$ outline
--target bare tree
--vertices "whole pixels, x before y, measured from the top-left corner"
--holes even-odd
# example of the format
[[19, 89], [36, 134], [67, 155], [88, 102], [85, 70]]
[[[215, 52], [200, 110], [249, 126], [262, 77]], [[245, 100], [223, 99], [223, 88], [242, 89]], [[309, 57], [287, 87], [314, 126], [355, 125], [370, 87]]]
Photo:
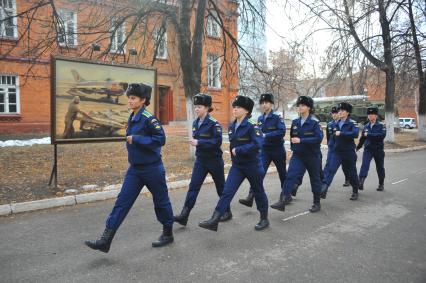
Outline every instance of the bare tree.
[[[237, 17], [237, 3], [232, 1], [200, 0], [133, 0], [121, 1], [113, 0], [101, 2], [97, 1], [61, 1], [61, 6], [69, 7], [85, 17], [85, 21], [79, 24], [78, 30], [72, 26], [72, 21], [68, 21], [67, 17], [73, 17], [72, 13], [64, 15], [57, 8], [59, 1], [49, 0], [36, 0], [27, 6], [26, 10], [14, 15], [8, 15], [4, 21], [10, 21], [14, 18], [20, 20], [20, 34], [15, 44], [1, 43], [0, 59], [16, 52], [16, 46], [23, 45], [27, 49], [26, 54], [29, 63], [28, 76], [32, 76], [32, 67], [36, 61], [41, 59], [48, 60], [50, 55], [59, 53], [82, 57], [93, 57], [92, 45], [106, 42], [107, 46], [100, 54], [96, 54], [95, 58], [107, 61], [120, 61], [127, 62], [130, 55], [123, 51], [126, 45], [139, 43], [137, 47], [139, 63], [145, 63], [154, 64], [159, 43], [168, 29], [172, 29], [176, 37], [172, 39], [175, 43], [178, 51], [177, 66], [172, 66], [179, 70], [184, 88], [188, 126], [188, 135], [191, 135], [191, 121], [194, 117], [192, 109], [192, 97], [202, 89], [202, 73], [205, 68], [202, 60], [206, 37], [205, 32], [207, 21], [211, 20], [218, 24], [222, 47], [221, 62], [221, 69], [229, 74], [238, 72], [237, 63], [239, 57], [243, 56], [253, 63], [254, 67], [260, 69], [255, 61], [238, 42], [235, 28], [228, 24], [232, 19]], [[249, 0], [239, 0], [240, 11], [257, 16], [262, 15]], [[78, 36], [78, 50], [73, 46]], [[152, 54], [151, 58], [145, 59], [147, 54]], [[221, 78], [232, 77], [227, 75]]]

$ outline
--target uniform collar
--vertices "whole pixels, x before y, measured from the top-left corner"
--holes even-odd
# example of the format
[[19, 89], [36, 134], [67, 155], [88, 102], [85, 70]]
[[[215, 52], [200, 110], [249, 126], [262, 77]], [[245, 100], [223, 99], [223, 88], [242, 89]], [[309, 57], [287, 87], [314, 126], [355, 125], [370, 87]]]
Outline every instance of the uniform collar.
[[136, 122], [140, 121], [141, 117], [142, 117], [142, 113], [145, 111], [145, 107], [142, 107], [136, 115], [135, 116], [133, 111], [132, 114], [130, 116], [130, 120]]
[[197, 128], [199, 128], [206, 123], [207, 123], [208, 119], [209, 121], [210, 116], [208, 113], [204, 118], [204, 119], [201, 124], [201, 125], [198, 126], [198, 121], [199, 123], [200, 118], [197, 118], [196, 120], [196, 124]]
[[273, 110], [271, 110], [268, 115], [265, 116], [266, 113], [263, 113], [262, 118], [264, 118], [265, 121], [267, 118], [271, 118], [273, 115]]
[[[309, 124], [311, 120], [311, 115], [308, 115], [308, 116], [305, 121], [304, 124]], [[299, 119], [299, 126], [301, 124], [302, 118], [300, 115], [298, 119]]]
[[[239, 127], [244, 126], [248, 124], [248, 121], [249, 119], [247, 115], [241, 122], [239, 126]], [[237, 123], [237, 119], [235, 119], [233, 123], [234, 126], [234, 128]]]

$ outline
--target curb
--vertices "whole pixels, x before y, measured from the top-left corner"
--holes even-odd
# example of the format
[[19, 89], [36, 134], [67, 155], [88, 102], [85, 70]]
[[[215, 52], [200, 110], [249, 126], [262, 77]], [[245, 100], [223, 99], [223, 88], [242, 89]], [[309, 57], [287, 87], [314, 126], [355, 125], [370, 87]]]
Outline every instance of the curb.
[[[15, 203], [0, 205], [0, 216], [5, 216], [19, 213], [66, 206], [70, 206], [79, 204], [88, 203], [107, 200], [116, 198], [121, 188], [121, 184], [116, 184], [114, 185], [109, 185], [103, 188], [103, 191], [82, 194], [78, 194], [73, 196], [69, 196], [39, 200], [19, 203]], [[167, 183], [168, 190], [171, 191], [189, 186], [190, 180], [186, 179]], [[426, 146], [417, 146], [415, 147], [400, 149], [391, 149], [385, 150], [385, 153], [400, 153], [409, 152], [426, 149]], [[276, 167], [270, 166], [268, 169], [267, 174], [278, 172], [277, 171]], [[202, 184], [213, 183], [213, 179], [209, 175]], [[140, 193], [145, 193], [149, 192], [146, 187]], [[228, 176], [225, 173], [225, 178]]]

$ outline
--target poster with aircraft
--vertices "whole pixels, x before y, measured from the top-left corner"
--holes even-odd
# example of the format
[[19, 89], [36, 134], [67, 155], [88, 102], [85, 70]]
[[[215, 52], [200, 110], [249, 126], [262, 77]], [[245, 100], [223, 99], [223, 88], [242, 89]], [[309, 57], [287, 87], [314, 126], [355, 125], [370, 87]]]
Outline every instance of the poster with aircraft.
[[52, 58], [52, 80], [51, 84], [52, 100], [52, 143], [85, 142], [116, 140], [123, 140], [125, 136], [125, 131], [130, 113], [127, 104], [127, 98], [125, 92], [129, 83], [143, 83], [151, 86], [153, 90], [150, 106], [146, 110], [153, 112], [155, 101], [156, 69], [148, 67], [120, 64], [111, 64], [103, 62], [57, 56]]

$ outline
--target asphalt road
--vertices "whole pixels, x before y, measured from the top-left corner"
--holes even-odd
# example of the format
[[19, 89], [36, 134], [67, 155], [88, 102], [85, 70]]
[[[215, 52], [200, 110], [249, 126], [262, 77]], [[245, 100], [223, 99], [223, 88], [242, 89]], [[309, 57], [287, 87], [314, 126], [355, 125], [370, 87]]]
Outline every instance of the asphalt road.
[[[355, 202], [349, 201], [350, 189], [342, 187], [343, 173], [339, 171], [320, 212], [315, 214], [305, 213], [311, 204], [312, 196], [307, 176], [295, 202], [287, 207], [285, 213], [270, 209], [271, 228], [258, 232], [253, 229], [258, 219], [258, 211], [238, 205], [237, 199], [246, 195], [248, 186], [245, 181], [233, 201], [234, 220], [220, 225], [217, 233], [198, 228], [198, 222], [210, 217], [217, 200], [214, 187], [210, 185], [204, 186], [186, 228], [175, 225], [175, 243], [167, 247], [156, 249], [151, 247], [151, 241], [159, 236], [161, 229], [154, 216], [152, 200], [145, 196], [141, 196], [116, 235], [109, 255], [90, 250], [83, 245], [84, 240], [96, 238], [103, 230], [105, 219], [113, 204], [109, 201], [0, 218], [0, 282], [232, 282], [426, 282], [426, 150], [401, 154], [388, 154], [386, 161], [387, 176], [384, 192], [376, 192], [377, 176], [373, 170], [366, 182], [366, 190], [361, 193], [359, 201]], [[279, 196], [279, 182], [277, 174], [269, 174], [264, 181], [271, 204]], [[170, 194], [176, 214], [182, 207], [186, 190], [181, 189]]]

